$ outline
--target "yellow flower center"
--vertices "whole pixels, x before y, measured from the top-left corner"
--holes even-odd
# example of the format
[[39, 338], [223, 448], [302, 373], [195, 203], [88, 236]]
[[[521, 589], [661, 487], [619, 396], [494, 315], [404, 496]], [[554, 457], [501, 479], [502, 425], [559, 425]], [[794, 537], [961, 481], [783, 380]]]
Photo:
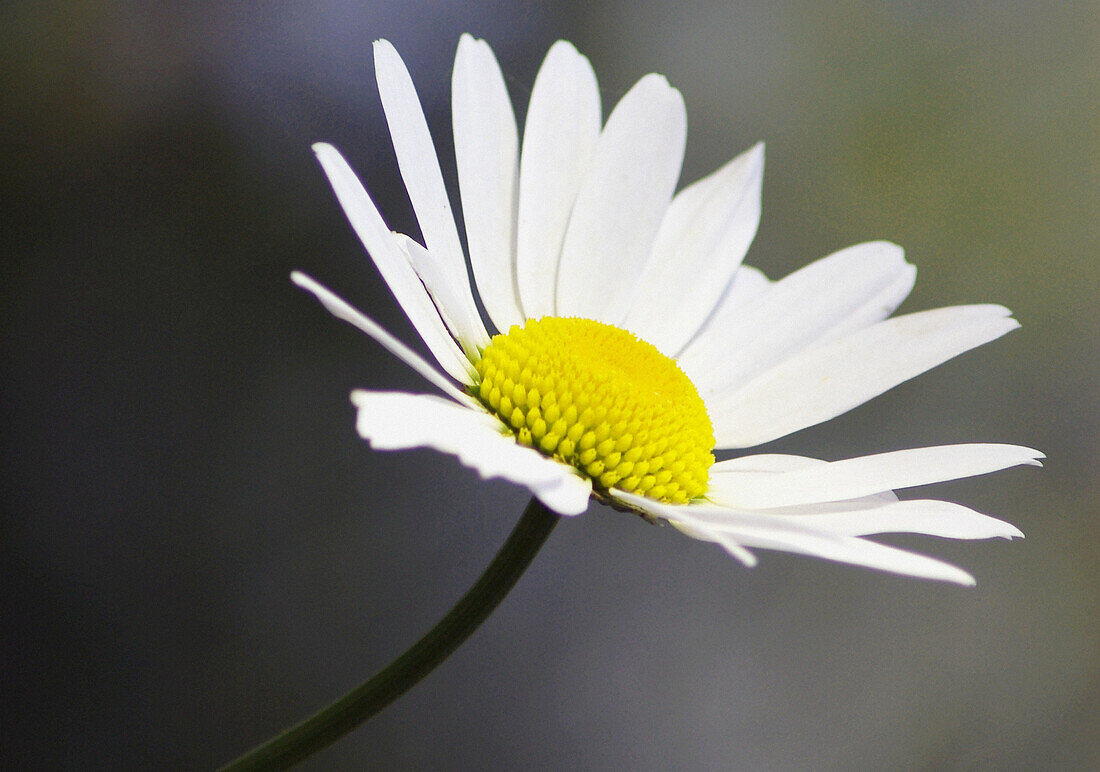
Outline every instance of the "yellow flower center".
[[650, 344], [617, 327], [586, 319], [543, 317], [494, 336], [475, 366], [479, 379], [472, 392], [514, 432], [519, 441], [573, 466], [589, 476], [598, 490], [614, 487], [665, 502], [682, 504], [705, 494], [714, 443], [713, 427], [697, 390], [677, 364]]

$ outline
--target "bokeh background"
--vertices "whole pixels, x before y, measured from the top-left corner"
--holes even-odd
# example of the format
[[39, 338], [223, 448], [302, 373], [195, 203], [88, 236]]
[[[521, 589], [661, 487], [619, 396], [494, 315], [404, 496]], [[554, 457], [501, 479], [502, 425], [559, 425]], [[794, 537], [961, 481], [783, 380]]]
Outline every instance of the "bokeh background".
[[945, 365], [838, 419], [769, 446], [830, 459], [913, 446], [970, 441], [1026, 443], [1049, 453], [1048, 464], [935, 487], [935, 493], [1011, 520], [1028, 535], [1024, 542], [959, 543], [897, 536], [888, 541], [945, 557], [973, 571], [979, 586], [966, 590], [766, 551], [750, 572], [715, 548], [601, 507], [561, 524], [510, 598], [454, 657], [381, 716], [306, 765], [306, 769], [1085, 769], [1100, 766], [1100, 346], [1100, 7], [1094, 2], [749, 2], [378, 2], [7, 3], [0, 13], [3, 389], [2, 659], [4, 768], [204, 769], [221, 763], [355, 686], [431, 626], [479, 574], [518, 517], [527, 496], [431, 452], [373, 453], [353, 434], [352, 387], [429, 390], [419, 378], [288, 283], [292, 268], [313, 273], [415, 346], [420, 344], [352, 234], [308, 148], [317, 139], [336, 143], [360, 171], [394, 228], [416, 234], [374, 89], [370, 40], [387, 36], [405, 57], [430, 116], [453, 189], [448, 103], [451, 59], [462, 30], [487, 38], [500, 58], [521, 116], [542, 54], [557, 37], [569, 38], [594, 61], [606, 110], [645, 72], [661, 71], [685, 93], [690, 127], [683, 185], [761, 139], [768, 141], [763, 222], [748, 261], [775, 278], [841, 247], [878, 237], [900, 242], [921, 272], [903, 312], [962, 302], [1003, 302], [1015, 311], [1024, 329]]

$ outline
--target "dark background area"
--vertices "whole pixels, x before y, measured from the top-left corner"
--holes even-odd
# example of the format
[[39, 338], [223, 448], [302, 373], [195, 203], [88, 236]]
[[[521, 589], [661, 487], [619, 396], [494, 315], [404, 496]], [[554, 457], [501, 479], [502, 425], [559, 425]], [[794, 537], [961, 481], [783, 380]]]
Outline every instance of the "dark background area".
[[901, 536], [889, 541], [959, 562], [979, 579], [973, 590], [933, 584], [771, 552], [750, 572], [713, 547], [598, 506], [559, 527], [509, 599], [451, 660], [377, 719], [306, 765], [307, 769], [854, 769], [1086, 769], [1100, 764], [1100, 440], [1100, 224], [1100, 10], [1095, 3], [604, 2], [573, 6], [529, 2], [201, 3], [7, 3], [0, 12], [0, 201], [4, 515], [0, 521], [3, 761], [5, 768], [204, 769], [225, 761], [358, 684], [430, 627], [477, 577], [518, 517], [527, 496], [431, 452], [373, 453], [353, 434], [352, 387], [429, 391], [425, 382], [289, 284], [292, 268], [311, 272], [415, 346], [420, 343], [357, 243], [308, 147], [327, 139], [347, 153], [395, 229], [415, 233], [374, 87], [370, 41], [392, 39], [413, 73], [453, 187], [449, 105], [450, 64], [461, 31], [487, 38], [501, 60], [519, 115], [547, 46], [564, 36], [593, 60], [606, 112], [639, 76], [662, 71], [685, 95], [690, 123], [683, 186], [763, 138], [769, 144], [761, 230], [747, 261], [775, 278], [848, 244], [883, 237], [903, 244], [920, 275], [904, 312], [963, 302], [1000, 302], [1014, 309], [1024, 329], [935, 370], [834, 421], [772, 444], [770, 450], [834, 458], [930, 444], [1001, 440], [1046, 450], [1048, 465], [934, 487], [933, 493], [1003, 517], [1027, 533], [1025, 542], [950, 542]]

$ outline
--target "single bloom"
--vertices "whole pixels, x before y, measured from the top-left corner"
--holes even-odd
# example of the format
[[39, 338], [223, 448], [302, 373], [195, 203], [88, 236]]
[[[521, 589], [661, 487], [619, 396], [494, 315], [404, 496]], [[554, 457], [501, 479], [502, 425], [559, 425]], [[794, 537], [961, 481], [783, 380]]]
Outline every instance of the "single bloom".
[[410, 75], [394, 47], [384, 39], [373, 44], [377, 83], [400, 169], [425, 243], [391, 231], [353, 171], [334, 147], [318, 143], [315, 152], [358, 236], [436, 362], [429, 362], [314, 280], [297, 272], [292, 277], [336, 316], [358, 327], [414, 368], [445, 396], [356, 390], [357, 433], [378, 450], [428, 447], [454, 455], [485, 478], [500, 477], [526, 487], [548, 507], [565, 516], [583, 513], [592, 497], [718, 544], [749, 567], [757, 561], [748, 548], [783, 550], [925, 578], [973, 585], [971, 574], [944, 562], [862, 538], [872, 534], [907, 532], [962, 539], [1023, 536], [1014, 526], [952, 502], [898, 499], [894, 490], [1040, 463], [1041, 452], [1006, 444], [964, 444], [904, 450], [831, 462], [794, 455], [748, 454], [715, 463], [715, 449], [746, 449], [826, 421], [971, 348], [1019, 327], [1006, 308], [996, 305], [955, 306], [888, 318], [913, 287], [915, 269], [892, 242], [869, 242], [841, 250], [775, 282], [741, 263], [759, 223], [764, 150], [759, 144], [676, 194], [687, 136], [683, 97], [658, 74], [645, 75], [602, 120], [599, 88], [589, 61], [564, 40], [552, 45], [532, 88], [522, 139], [499, 65], [487, 43], [464, 34], [459, 43], [452, 78], [452, 117], [459, 190], [473, 280], [488, 320], [481, 317], [432, 138]]

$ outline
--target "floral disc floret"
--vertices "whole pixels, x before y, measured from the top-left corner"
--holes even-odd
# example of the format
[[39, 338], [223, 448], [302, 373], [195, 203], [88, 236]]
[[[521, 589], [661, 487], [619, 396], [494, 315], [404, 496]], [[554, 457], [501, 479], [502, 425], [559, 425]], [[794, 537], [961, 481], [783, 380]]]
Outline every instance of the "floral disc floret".
[[624, 329], [585, 318], [542, 317], [494, 336], [475, 366], [479, 378], [472, 392], [513, 431], [518, 441], [573, 466], [592, 479], [597, 489], [615, 488], [669, 503], [683, 504], [705, 495], [715, 442], [711, 420], [695, 387], [674, 361]]

